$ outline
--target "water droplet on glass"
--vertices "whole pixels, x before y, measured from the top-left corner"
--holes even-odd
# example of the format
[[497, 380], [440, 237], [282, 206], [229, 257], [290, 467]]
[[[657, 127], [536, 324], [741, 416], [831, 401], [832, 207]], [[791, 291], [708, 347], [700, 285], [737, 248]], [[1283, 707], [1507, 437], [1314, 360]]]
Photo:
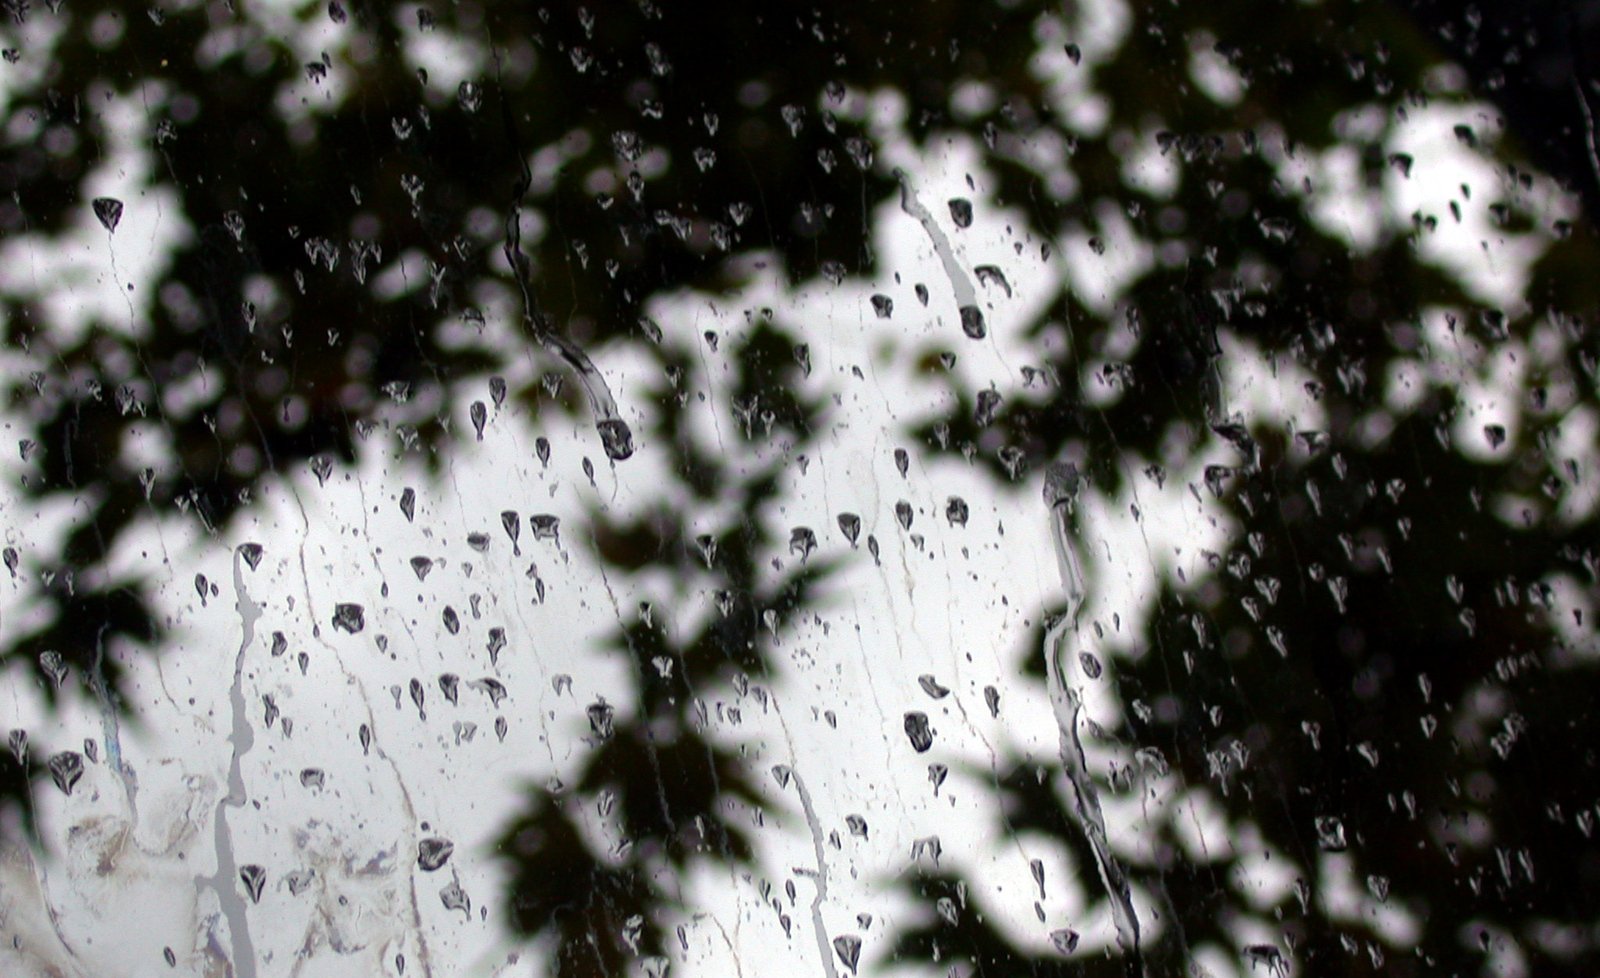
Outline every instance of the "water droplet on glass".
[[39, 662], [42, 670], [54, 686], [59, 690], [67, 677], [68, 669], [63, 656], [56, 650], [46, 650], [39, 655]]
[[838, 515], [837, 520], [839, 528], [853, 548], [857, 542], [861, 527], [860, 517], [856, 514], [848, 512], [843, 512]]
[[949, 695], [950, 690], [938, 683], [934, 676], [930, 674], [924, 674], [918, 677], [918, 683], [926, 694], [933, 699], [941, 699]]
[[1080, 663], [1084, 673], [1090, 680], [1098, 680], [1102, 674], [1102, 666], [1098, 658], [1088, 651], [1080, 651], [1079, 656]]
[[839, 959], [850, 971], [855, 972], [858, 965], [863, 941], [858, 935], [841, 935], [834, 938], [832, 942], [833, 947]]
[[114, 232], [120, 222], [124, 209], [123, 203], [118, 199], [107, 197], [103, 197], [92, 200], [92, 208], [95, 215], [108, 232]]
[[628, 425], [620, 419], [611, 418], [602, 420], [597, 423], [597, 428], [601, 437], [603, 447], [608, 457], [614, 461], [621, 461], [630, 457], [634, 450], [632, 434]]
[[58, 788], [65, 794], [70, 796], [73, 788], [82, 776], [83, 770], [83, 758], [78, 752], [66, 751], [53, 755], [49, 760], [47, 765], [52, 779]]
[[952, 220], [958, 228], [964, 229], [970, 227], [973, 221], [973, 208], [970, 200], [963, 198], [953, 198], [948, 201], [948, 205]]
[[549, 514], [538, 514], [529, 517], [530, 528], [535, 540], [545, 540], [559, 542], [560, 517]]
[[1325, 851], [1332, 852], [1344, 852], [1348, 847], [1344, 825], [1339, 818], [1332, 816], [1320, 816], [1315, 819], [1315, 827], [1320, 847]]
[[981, 310], [975, 305], [962, 305], [959, 310], [962, 328], [966, 335], [972, 339], [983, 339], [986, 335], [986, 326], [984, 316]]
[[418, 845], [418, 865], [424, 872], [433, 872], [443, 867], [450, 858], [454, 849], [453, 843], [447, 839], [437, 837], [423, 838]]
[[959, 497], [948, 497], [945, 514], [948, 522], [953, 526], [966, 526], [969, 516], [969, 508], [967, 503]]
[[981, 284], [988, 286], [1001, 288], [1007, 298], [1011, 298], [1013, 293], [1008, 281], [1000, 268], [994, 265], [982, 265], [974, 267], [974, 271]]
[[904, 730], [914, 750], [920, 753], [926, 752], [931, 748], [933, 741], [933, 733], [929, 723], [929, 718], [925, 713], [918, 711], [911, 711], [904, 714]]
[[615, 708], [602, 700], [590, 705], [586, 711], [592, 731], [602, 740], [608, 739], [613, 735]]
[[266, 870], [260, 865], [249, 864], [241, 867], [239, 872], [240, 878], [252, 903], [258, 904], [264, 889], [266, 881]]
[[340, 603], [336, 605], [333, 620], [333, 627], [354, 634], [361, 632], [364, 628], [364, 611], [363, 606], [357, 603]]
[[1052, 944], [1058, 952], [1064, 955], [1071, 955], [1076, 949], [1080, 939], [1079, 933], [1069, 928], [1060, 928], [1052, 931], [1049, 936]]
[[405, 488], [402, 493], [399, 500], [399, 505], [403, 514], [409, 522], [414, 521], [415, 501], [415, 494], [414, 490], [410, 488]]

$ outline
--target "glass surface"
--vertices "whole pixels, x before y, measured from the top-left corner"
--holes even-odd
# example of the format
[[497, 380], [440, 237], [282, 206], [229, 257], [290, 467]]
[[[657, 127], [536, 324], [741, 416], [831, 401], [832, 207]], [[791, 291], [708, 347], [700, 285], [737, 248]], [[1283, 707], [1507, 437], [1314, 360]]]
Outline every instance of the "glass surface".
[[565, 3], [5, 0], [0, 25], [0, 427], [0, 975], [14, 976], [1031, 976], [1592, 975], [1600, 970], [1599, 475], [1600, 4], [1406, 0], [1142, 2]]

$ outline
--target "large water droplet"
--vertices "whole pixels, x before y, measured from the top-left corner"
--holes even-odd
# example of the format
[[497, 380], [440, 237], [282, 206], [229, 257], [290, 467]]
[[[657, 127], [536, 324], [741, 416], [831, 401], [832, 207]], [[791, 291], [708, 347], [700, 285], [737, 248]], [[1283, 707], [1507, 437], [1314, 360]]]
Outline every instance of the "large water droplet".
[[124, 209], [123, 203], [116, 198], [102, 197], [92, 200], [92, 208], [95, 215], [108, 232], [114, 232], [120, 222]]
[[240, 867], [239, 875], [248, 895], [253, 903], [259, 903], [266, 881], [266, 872], [263, 866], [251, 864]]
[[363, 606], [357, 603], [340, 603], [336, 605], [333, 621], [333, 627], [343, 630], [351, 634], [356, 634], [364, 629], [364, 611]]
[[959, 311], [963, 330], [970, 339], [983, 339], [986, 335], [986, 325], [982, 311], [975, 305], [968, 305], [961, 306]]
[[840, 960], [850, 971], [855, 972], [858, 966], [862, 945], [862, 939], [855, 935], [841, 935], [834, 938], [832, 942], [833, 947]]
[[433, 872], [444, 866], [453, 853], [454, 845], [450, 840], [437, 837], [430, 837], [420, 841], [418, 845], [418, 865], [424, 872]]
[[904, 714], [904, 729], [913, 748], [919, 753], [927, 752], [931, 747], [933, 742], [933, 733], [929, 723], [929, 718], [925, 713], [918, 711], [911, 711]]
[[631, 430], [625, 422], [617, 418], [608, 418], [597, 422], [597, 428], [601, 437], [603, 447], [608, 457], [614, 461], [623, 461], [633, 454], [634, 448]]
[[65, 794], [70, 796], [73, 788], [82, 776], [83, 770], [82, 756], [76, 752], [66, 751], [53, 755], [49, 760], [47, 765], [54, 783]]

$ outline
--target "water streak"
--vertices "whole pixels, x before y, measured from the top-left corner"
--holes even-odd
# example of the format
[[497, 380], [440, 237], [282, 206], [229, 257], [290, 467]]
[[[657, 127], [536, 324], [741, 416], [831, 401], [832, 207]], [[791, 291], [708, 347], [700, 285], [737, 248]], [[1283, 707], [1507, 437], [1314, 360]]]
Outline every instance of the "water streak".
[[1080, 616], [1087, 594], [1086, 574], [1073, 542], [1072, 512], [1081, 480], [1074, 466], [1058, 463], [1047, 472], [1045, 498], [1050, 509], [1051, 529], [1068, 604], [1065, 614], [1046, 631], [1044, 647], [1051, 704], [1060, 730], [1060, 758], [1073, 788], [1074, 804], [1071, 813], [1094, 852], [1097, 868], [1108, 896], [1119, 946], [1128, 957], [1128, 973], [1136, 976], [1144, 973], [1138, 922], [1126, 873], [1109, 847], [1103, 814], [1079, 733], [1082, 705], [1081, 691], [1066, 677], [1081, 647]]

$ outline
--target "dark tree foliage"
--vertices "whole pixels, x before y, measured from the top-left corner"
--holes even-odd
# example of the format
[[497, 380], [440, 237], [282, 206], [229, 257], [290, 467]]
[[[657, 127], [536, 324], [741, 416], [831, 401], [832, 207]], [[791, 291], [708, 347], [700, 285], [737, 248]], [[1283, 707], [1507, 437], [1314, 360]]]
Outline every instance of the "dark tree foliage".
[[[759, 512], [778, 495], [785, 460], [751, 466], [700, 451], [684, 433], [683, 351], [662, 341], [644, 306], [663, 290], [736, 288], [758, 257], [794, 284], [873, 272], [870, 212], [902, 191], [847, 92], [898, 92], [911, 139], [972, 138], [1004, 204], [1025, 211], [1036, 239], [1106, 234], [1112, 212], [1163, 255], [1102, 316], [1064, 287], [1027, 328], [1070, 337], [1037, 386], [1008, 390], [990, 411], [951, 377], [949, 411], [915, 420], [922, 451], [964, 455], [1003, 483], [1075, 458], [1100, 493], [1160, 480], [1220, 437], [1236, 455], [1193, 488], [1223, 503], [1240, 531], [1204, 586], [1163, 585], [1142, 654], [1115, 665], [1130, 722], [1105, 734], [1188, 784], [1213, 786], [1229, 825], [1248, 825], [1300, 869], [1296, 893], [1270, 909], [1304, 974], [1476, 974], [1509, 934], [1544, 976], [1594, 973], [1600, 858], [1589, 843], [1599, 786], [1594, 663], [1563, 643], [1548, 614], [1555, 575], [1595, 594], [1600, 557], [1594, 516], [1560, 509], [1595, 472], [1592, 446], [1569, 461], [1552, 447], [1595, 400], [1597, 288], [1596, 4], [1497, 4], [1476, 12], [1415, 1], [1136, 3], [1119, 46], [1078, 66], [1111, 121], [1087, 131], [1061, 116], [1031, 63], [1042, 17], [1064, 15], [1072, 64], [1085, 11], [1022, 0], [837, 3], [317, 3], [298, 14], [345, 31], [341, 55], [308, 61], [233, 3], [6, 3], [8, 95], [0, 144], [0, 236], [64, 232], [94, 216], [117, 233], [84, 185], [114, 139], [97, 105], [149, 91], [147, 149], [187, 228], [131, 329], [99, 320], [74, 333], [52, 322], [48, 288], [4, 292], [0, 340], [39, 368], [8, 380], [9, 409], [27, 422], [30, 497], [83, 502], [64, 541], [16, 542], [11, 575], [50, 611], [0, 658], [55, 691], [44, 654], [57, 651], [98, 697], [118, 697], [111, 647], [162, 651], [141, 581], [112, 577], [108, 557], [138, 519], [180, 509], [213, 530], [243, 514], [264, 477], [353, 461], [374, 425], [402, 426], [435, 466], [462, 432], [436, 405], [526, 351], [445, 340], [445, 325], [474, 327], [508, 307], [520, 346], [544, 349], [572, 384], [531, 383], [509, 394], [537, 412], [584, 412], [603, 429], [608, 386], [644, 444], [668, 453], [692, 503], [625, 526], [594, 517], [595, 548], [614, 573], [693, 569], [716, 577], [719, 611], [695, 629], [667, 628], [670, 609], [621, 609], [613, 651], [635, 667], [631, 709], [591, 705], [592, 748], [573, 784], [530, 786], [527, 808], [501, 835], [511, 925], [551, 940], [560, 974], [617, 975], [667, 945], [672, 900], [659, 875], [699, 860], [749, 864], [748, 812], [772, 803], [743, 758], [702, 736], [694, 690], [728, 679], [757, 690], [775, 674], [770, 637], [804, 613], [831, 566], [820, 554], [771, 574]], [[1371, 105], [1387, 120], [1471, 95], [1503, 112], [1508, 134], [1455, 133], [1501, 167], [1502, 229], [1530, 229], [1534, 178], [1551, 174], [1584, 200], [1585, 217], [1555, 229], [1518, 309], [1492, 309], [1420, 253], [1443, 213], [1359, 248], [1312, 217], [1316, 195], [1282, 177], [1286, 158], [1353, 145], [1368, 187], [1410, 171], [1376, 139], [1341, 132], [1341, 115]], [[967, 961], [981, 974], [1178, 974], [1201, 944], [1240, 950], [1229, 926], [1251, 897], [1230, 880], [1241, 853], [1191, 862], [1173, 813], [1130, 878], [1157, 909], [1144, 946], [1110, 957], [1039, 956], [994, 927], [950, 870], [923, 865], [902, 881], [926, 921], [890, 939], [899, 962]], [[1508, 452], [1477, 462], [1454, 444], [1463, 403], [1438, 386], [1402, 413], [1384, 406], [1394, 365], [1426, 355], [1421, 333], [1433, 310], [1448, 310], [1455, 342], [1484, 351], [1552, 332], [1560, 353], [1529, 366]], [[793, 392], [815, 338], [777, 309], [734, 351], [741, 440], [808, 443], [824, 408]], [[1246, 342], [1305, 374], [1330, 423], [1318, 433], [1239, 423], [1219, 396], [1227, 340]], [[1095, 861], [1062, 805], [1058, 762], [1014, 756], [993, 780], [998, 832], [1038, 832]], [[1423, 921], [1416, 947], [1388, 947], [1372, 925], [1328, 912], [1324, 854], [1346, 852], [1358, 878]], [[402, 56], [403, 38], [418, 31], [458, 39], [478, 58], [469, 80], [447, 90]], [[1181, 176], [1170, 196], [1139, 188], [1123, 172], [1133, 133], [1150, 133]], [[630, 842], [621, 852], [592, 852], [569, 812], [600, 797]], [[596, 377], [584, 351], [635, 343], [661, 368], [649, 377]], [[1188, 67], [1196, 49], [1221, 56], [1244, 83], [1232, 102], [1202, 92]], [[18, 802], [46, 769], [16, 738], [0, 759], [0, 790]], [[159, 472], [128, 461], [128, 432], [153, 420], [169, 435], [174, 463]], [[370, 278], [387, 256], [420, 254], [426, 278], [396, 292]], [[974, 81], [993, 90], [989, 108], [958, 113], [953, 93]], [[204, 374], [209, 394], [170, 406], [163, 394]], [[1015, 652], [1042, 677], [1042, 624]], [[1102, 777], [1106, 793], [1142, 791], [1132, 770]], [[961, 336], [916, 354], [936, 373]], [[1438, 81], [1446, 60], [1466, 68], [1466, 92]], [[599, 430], [594, 439], [623, 467], [630, 449]], [[1052, 164], [1029, 150], [1048, 138], [1067, 150]], [[153, 194], [120, 201], [126, 213], [157, 206]], [[1078, 190], [1065, 196], [1051, 179], [1070, 169]]]

